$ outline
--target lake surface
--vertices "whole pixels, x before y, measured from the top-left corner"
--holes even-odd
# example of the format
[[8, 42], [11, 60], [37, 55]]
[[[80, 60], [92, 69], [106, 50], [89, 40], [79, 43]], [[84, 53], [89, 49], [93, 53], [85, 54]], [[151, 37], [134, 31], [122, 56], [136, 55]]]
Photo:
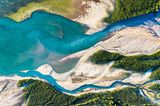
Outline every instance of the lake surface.
[[[86, 49], [94, 45], [98, 42], [100, 41], [110, 33], [127, 27], [132, 27], [140, 25], [145, 25], [146, 22], [151, 21], [155, 23], [155, 24], [160, 23], [155, 20], [155, 18], [160, 16], [158, 11], [158, 13], [157, 14], [153, 13], [147, 15], [143, 15], [135, 18], [129, 19], [112, 24], [105, 28], [104, 30], [88, 36], [88, 35], [84, 34], [86, 30], [86, 26], [80, 24], [67, 19], [63, 17], [57, 15], [51, 14], [41, 11], [37, 11], [32, 14], [32, 17], [25, 20], [19, 23], [16, 22], [10, 19], [5, 17], [1, 17], [0, 20], [0, 74], [3, 75], [11, 75], [20, 73], [21, 70], [33, 70], [39, 66], [47, 63], [48, 64], [54, 64], [58, 62], [58, 60], [67, 55]], [[65, 63], [64, 65], [61, 67], [65, 67]]]

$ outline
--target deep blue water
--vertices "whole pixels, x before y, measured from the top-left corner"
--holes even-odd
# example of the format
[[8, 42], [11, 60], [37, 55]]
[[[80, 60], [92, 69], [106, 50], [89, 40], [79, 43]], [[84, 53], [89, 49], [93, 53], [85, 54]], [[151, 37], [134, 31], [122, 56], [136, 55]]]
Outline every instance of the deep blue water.
[[5, 17], [1, 17], [0, 20], [0, 74], [3, 75], [10, 75], [19, 73], [20, 70], [33, 70], [39, 66], [46, 63], [51, 64], [62, 56], [63, 56], [76, 52], [86, 49], [92, 46], [101, 40], [105, 37], [110, 33], [129, 26], [134, 26], [141, 25], [148, 21], [155, 21], [154, 18], [159, 17], [159, 13], [155, 14], [153, 13], [122, 21], [113, 24], [108, 26], [102, 31], [101, 31], [89, 36], [85, 34], [86, 28], [85, 26], [67, 19], [63, 17], [57, 15], [51, 14], [41, 11], [37, 11], [33, 13], [31, 18], [26, 19], [26, 20], [19, 23], [16, 22], [10, 19]]

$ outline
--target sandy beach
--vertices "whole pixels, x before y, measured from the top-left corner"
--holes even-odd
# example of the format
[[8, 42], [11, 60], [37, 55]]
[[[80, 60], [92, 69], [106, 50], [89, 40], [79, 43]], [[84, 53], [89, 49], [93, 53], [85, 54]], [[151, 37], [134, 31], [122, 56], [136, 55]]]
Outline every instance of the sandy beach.
[[12, 106], [16, 105], [25, 106], [23, 95], [23, 91], [22, 89], [24, 88], [21, 88], [17, 87], [18, 77], [13, 77], [9, 79], [6, 77], [7, 78], [3, 77], [0, 77], [0, 106]]

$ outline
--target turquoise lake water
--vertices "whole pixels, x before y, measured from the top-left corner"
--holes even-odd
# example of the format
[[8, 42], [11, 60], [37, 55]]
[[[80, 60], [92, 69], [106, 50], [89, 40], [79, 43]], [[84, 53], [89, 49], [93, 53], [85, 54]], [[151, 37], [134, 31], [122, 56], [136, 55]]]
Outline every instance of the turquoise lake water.
[[86, 30], [86, 26], [80, 24], [67, 19], [63, 17], [57, 15], [51, 14], [41, 11], [37, 11], [33, 13], [31, 18], [27, 19], [26, 20], [19, 23], [16, 22], [10, 19], [5, 17], [1, 17], [0, 20], [0, 74], [3, 75], [9, 75], [16, 74], [20, 72], [20, 70], [33, 70], [39, 66], [43, 64], [52, 64], [57, 61], [61, 58], [69, 54], [77, 52], [88, 48], [92, 46], [101, 40], [110, 33], [126, 27], [131, 26], [130, 27], [144, 24], [148, 21], [153, 21], [154, 23], [156, 17], [159, 17], [159, 13], [155, 14], [153, 13], [122, 21], [113, 24], [108, 26], [102, 31], [96, 33], [89, 36], [85, 34], [84, 34]]
[[75, 52], [82, 48], [86, 48], [85, 46], [83, 47], [80, 45], [75, 48], [74, 47], [75, 43], [80, 42], [81, 42], [87, 38], [89, 37], [84, 34], [83, 34], [86, 29], [86, 27], [80, 24], [71, 21], [65, 18], [61, 17], [57, 15], [53, 15], [41, 11], [33, 13], [32, 18], [30, 18], [26, 20], [19, 23], [16, 22], [8, 18], [4, 17], [0, 18], [0, 57], [0, 74], [7, 75], [14, 74], [21, 70], [28, 70], [36, 68], [41, 65], [47, 63], [51, 63], [59, 57]]

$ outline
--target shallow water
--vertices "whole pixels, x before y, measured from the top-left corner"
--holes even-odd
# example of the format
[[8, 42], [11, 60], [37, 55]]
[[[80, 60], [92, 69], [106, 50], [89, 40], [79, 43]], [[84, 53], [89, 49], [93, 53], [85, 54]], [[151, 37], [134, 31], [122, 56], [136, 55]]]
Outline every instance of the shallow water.
[[[58, 60], [65, 56], [88, 48], [92, 46], [101, 40], [105, 37], [110, 33], [130, 26], [131, 27], [135, 26], [142, 25], [149, 21], [155, 21], [154, 19], [160, 15], [158, 14], [153, 14], [153, 13], [122, 21], [113, 24], [108, 26], [102, 31], [96, 33], [89, 36], [85, 34], [86, 28], [85, 26], [67, 19], [63, 17], [57, 15], [51, 14], [41, 11], [37, 11], [33, 13], [31, 18], [27, 19], [26, 20], [19, 23], [16, 22], [10, 19], [5, 17], [1, 17], [0, 20], [0, 74], [3, 75], [10, 75], [19, 73], [22, 70], [33, 70], [39, 66], [43, 64], [55, 64], [59, 61]], [[65, 67], [65, 64], [62, 66]]]
[[0, 62], [1, 60], [0, 69], [0, 74], [8, 75], [11, 74], [17, 74], [15, 73], [21, 70], [30, 70], [36, 68], [41, 65], [46, 63], [50, 63], [50, 64], [55, 62], [60, 58], [68, 54], [76, 51], [80, 49], [78, 48], [74, 48], [74, 42], [78, 39], [87, 38], [84, 33], [85, 29], [85, 27], [77, 23], [71, 21], [67, 19], [56, 15], [52, 15], [44, 12], [37, 12], [33, 13], [32, 18], [30, 18], [26, 20], [19, 23], [4, 17], [0, 18], [0, 39]]

